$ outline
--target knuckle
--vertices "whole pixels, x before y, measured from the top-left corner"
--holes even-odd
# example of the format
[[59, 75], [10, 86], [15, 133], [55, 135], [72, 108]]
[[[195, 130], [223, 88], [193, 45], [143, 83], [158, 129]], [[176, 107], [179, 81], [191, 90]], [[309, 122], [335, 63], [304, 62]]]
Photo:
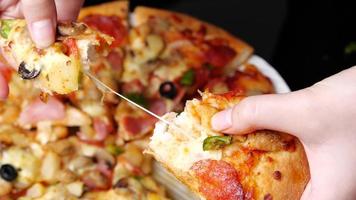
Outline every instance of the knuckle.
[[248, 97], [241, 101], [239, 105], [234, 107], [234, 114], [235, 112], [237, 116], [236, 117], [238, 121], [242, 121], [244, 124], [248, 124], [255, 119], [258, 115], [258, 104], [252, 97]]

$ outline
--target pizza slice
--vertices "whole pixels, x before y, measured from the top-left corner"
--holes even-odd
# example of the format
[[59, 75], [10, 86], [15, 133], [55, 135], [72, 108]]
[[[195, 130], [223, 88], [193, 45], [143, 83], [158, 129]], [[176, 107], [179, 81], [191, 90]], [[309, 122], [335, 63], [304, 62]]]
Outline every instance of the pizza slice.
[[92, 29], [83, 23], [67, 22], [69, 23], [59, 23], [57, 31], [56, 42], [48, 48], [42, 49], [37, 48], [31, 39], [25, 20], [0, 20], [0, 41], [1, 51], [11, 65], [18, 66], [18, 73], [24, 79], [30, 79], [34, 81], [37, 87], [48, 93], [66, 94], [77, 90], [82, 70], [88, 70], [90, 62], [94, 61], [98, 54], [105, 54], [109, 46], [112, 42], [112, 38], [106, 35]]
[[[113, 41], [111, 44], [107, 55], [101, 56], [98, 58], [96, 62], [91, 64], [92, 73], [99, 79], [117, 92], [119, 89], [119, 82], [121, 78], [123, 61], [125, 54], [124, 49], [125, 49], [129, 27], [127, 22], [128, 14], [128, 1], [113, 1], [111, 2], [103, 3], [101, 4], [82, 8], [78, 17], [78, 21], [83, 22], [93, 29], [99, 31], [112, 37]], [[110, 93], [106, 93], [102, 96], [103, 93], [97, 88], [94, 82], [89, 79], [89, 77], [84, 77], [82, 81], [83, 83], [83, 87], [72, 95], [71, 100], [73, 103], [82, 107], [88, 107], [82, 104], [91, 104], [100, 105], [100, 101], [104, 99], [104, 102], [116, 105], [118, 102], [117, 95]]]
[[139, 27], [145, 24], [149, 25], [151, 31], [162, 36], [166, 44], [166, 48], [173, 48], [178, 46], [181, 55], [190, 61], [188, 63], [195, 67], [199, 67], [202, 65], [209, 65], [210, 67], [223, 68], [225, 74], [235, 71], [237, 66], [241, 65], [243, 63], [250, 57], [253, 52], [253, 48], [243, 41], [224, 30], [216, 26], [198, 19], [185, 14], [147, 7], [140, 6], [135, 9], [131, 19], [131, 23], [133, 27]]
[[211, 118], [214, 114], [239, 102], [243, 97], [233, 93], [217, 95], [209, 93], [202, 93], [202, 100], [193, 99], [187, 102], [184, 112], [179, 114], [169, 113], [163, 117], [173, 124], [168, 126], [162, 122], [158, 122], [150, 142], [147, 152], [151, 154], [180, 180], [203, 199], [211, 200], [226, 199], [280, 199], [291, 200], [300, 198], [310, 177], [307, 159], [302, 145], [298, 139], [288, 134], [271, 131], [259, 131], [246, 135], [226, 135], [213, 131], [210, 125]]
[[[128, 33], [127, 42], [123, 64], [123, 72], [120, 80], [121, 84], [121, 93], [140, 101], [144, 100], [147, 108], [159, 115], [172, 111], [181, 111], [185, 100], [197, 95], [197, 90], [203, 89], [210, 79], [232, 75], [235, 70], [250, 56], [253, 51], [252, 47], [221, 29], [192, 17], [183, 14], [146, 7], [137, 7], [131, 15], [129, 21], [131, 27]], [[126, 108], [132, 112], [120, 112], [118, 119], [120, 136], [130, 136], [128, 137], [123, 137], [127, 140], [147, 134], [153, 129], [154, 120], [149, 117], [142, 117], [136, 109]], [[146, 125], [140, 128], [134, 125], [134, 120], [126, 120], [129, 119], [134, 119]], [[124, 105], [120, 106], [121, 108], [128, 107]]]
[[214, 94], [221, 94], [225, 93], [229, 91], [235, 91], [247, 96], [262, 94], [267, 94], [274, 93], [275, 91], [274, 87], [270, 79], [261, 72], [258, 69], [255, 65], [250, 63], [246, 63], [236, 71], [234, 75], [230, 77], [217, 77], [212, 79], [205, 85], [204, 90], [208, 90], [210, 92]]

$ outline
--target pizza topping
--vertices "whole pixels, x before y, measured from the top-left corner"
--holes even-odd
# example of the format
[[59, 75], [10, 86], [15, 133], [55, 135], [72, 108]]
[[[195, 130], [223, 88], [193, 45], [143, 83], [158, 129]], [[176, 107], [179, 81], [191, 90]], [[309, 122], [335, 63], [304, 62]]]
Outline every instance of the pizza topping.
[[276, 180], [280, 181], [282, 177], [282, 173], [281, 172], [277, 170], [278, 171], [274, 171], [273, 174], [273, 178]]
[[126, 94], [125, 96], [136, 103], [142, 106], [146, 107], [148, 104], [147, 100], [142, 94], [136, 93], [128, 93], [130, 94]]
[[9, 88], [7, 82], [1, 73], [1, 70], [0, 72], [0, 101], [6, 99], [7, 95], [8, 97], [9, 92]]
[[210, 79], [208, 83], [204, 86], [205, 90], [206, 90], [214, 94], [223, 94], [229, 92], [229, 89], [227, 84], [226, 83], [226, 79], [224, 78], [213, 78], [215, 79]]
[[174, 99], [176, 97], [177, 93], [177, 89], [174, 83], [169, 81], [165, 81], [167, 82], [164, 82], [160, 85], [159, 90], [161, 96], [169, 99]]
[[95, 28], [102, 32], [111, 36], [116, 40], [110, 45], [114, 48], [119, 46], [124, 42], [127, 35], [127, 31], [122, 22], [120, 18], [116, 16], [108, 16], [93, 14], [95, 15], [90, 15], [84, 18], [83, 21], [84, 22], [90, 26]]
[[74, 22], [70, 22], [68, 23], [60, 23], [57, 27], [58, 33], [62, 36], [71, 36], [80, 34], [84, 33], [87, 28], [86, 24]]
[[144, 134], [151, 130], [153, 127], [153, 126], [157, 120], [153, 118], [149, 117], [137, 117], [125, 116], [123, 119], [122, 127], [120, 127], [126, 130], [128, 134], [133, 135]]
[[57, 99], [54, 97], [49, 97], [46, 103], [42, 102], [39, 98], [34, 101], [25, 107], [20, 114], [19, 120], [20, 124], [33, 124], [41, 121], [48, 120], [60, 120], [64, 118], [65, 116], [65, 108], [62, 102]]
[[11, 80], [12, 72], [14, 71], [10, 66], [6, 65], [0, 61], [0, 75], [1, 73], [4, 77], [6, 81], [10, 81]]
[[1, 177], [0, 180], [0, 196], [2, 197], [7, 195], [10, 194], [13, 187], [13, 184], [4, 180]]
[[191, 169], [193, 170], [200, 184], [199, 190], [204, 196], [208, 200], [243, 200], [244, 196], [242, 186], [238, 179], [238, 174], [234, 167], [228, 163], [224, 161], [220, 160], [211, 160], [201, 160], [195, 163], [194, 164]]
[[41, 72], [40, 69], [37, 69], [33, 68], [32, 70], [27, 69], [26, 66], [27, 66], [25, 62], [21, 62], [18, 69], [18, 73], [22, 79], [33, 79], [37, 77], [40, 73]]
[[224, 45], [220, 45], [212, 44], [208, 51], [205, 53], [206, 61], [210, 64], [216, 67], [223, 67], [227, 65], [236, 55], [236, 54], [235, 50], [228, 46]]
[[185, 72], [180, 81], [181, 84], [185, 86], [189, 86], [193, 85], [193, 84], [195, 80], [195, 71], [192, 69], [188, 70], [187, 72]]
[[[98, 160], [97, 169], [97, 170], [108, 178], [111, 178], [113, 173], [112, 170], [112, 169], [115, 164], [115, 159], [109, 153], [109, 160], [106, 158], [101, 158], [101, 160]], [[106, 152], [105, 152], [106, 154], [108, 153]], [[100, 159], [100, 158], [101, 157], [97, 158]]]
[[163, 115], [167, 112], [167, 108], [166, 101], [163, 99], [154, 99], [150, 101], [149, 110], [158, 115]]
[[205, 151], [214, 150], [218, 150], [229, 144], [231, 144], [232, 140], [232, 137], [230, 136], [210, 136], [206, 138], [203, 143], [203, 150]]
[[5, 164], [0, 167], [0, 174], [1, 178], [9, 182], [13, 181], [17, 178], [18, 174], [17, 171], [12, 165], [8, 164]]
[[113, 186], [116, 188], [127, 188], [129, 186], [128, 179], [129, 178], [125, 177], [120, 179], [119, 179], [115, 185]]
[[132, 80], [128, 82], [123, 83], [121, 89], [121, 90], [124, 94], [135, 93], [143, 93], [144, 89], [145, 89], [143, 85], [140, 80], [136, 79], [134, 80]]
[[273, 200], [273, 198], [271, 194], [267, 194], [264, 196], [264, 200]]
[[111, 144], [107, 145], [105, 149], [107, 150], [105, 151], [107, 151], [113, 155], [116, 156], [121, 154], [124, 153], [124, 149], [114, 144]]
[[64, 53], [69, 56], [73, 55], [74, 57], [78, 57], [79, 55], [79, 50], [75, 39], [73, 38], [65, 38], [67, 39], [63, 40], [63, 44], [64, 44], [66, 48], [65, 47], [65, 51]]
[[87, 187], [91, 189], [96, 189], [100, 190], [107, 189], [110, 187], [110, 183], [106, 176], [96, 170], [92, 170], [87, 172], [83, 175], [83, 179], [82, 180]]
[[12, 20], [1, 20], [0, 23], [0, 34], [3, 38], [7, 39], [8, 37], [8, 35], [12, 27], [11, 28]]
[[100, 140], [100, 141], [105, 139], [108, 135], [109, 134], [113, 131], [113, 128], [110, 123], [106, 120], [98, 118], [94, 118], [93, 125], [94, 125], [94, 129], [96, 132], [98, 136], [97, 139]]
[[112, 129], [109, 124], [107, 124], [104, 122], [100, 120], [94, 120], [94, 128], [93, 128], [90, 126], [84, 126], [80, 127], [80, 131], [79, 131], [76, 133], [80, 140], [81, 140], [84, 142], [90, 143], [97, 144], [105, 140], [108, 136]]
[[113, 51], [109, 53], [107, 57], [108, 62], [111, 64], [112, 69], [119, 71], [121, 71], [123, 63], [123, 57], [120, 53]]

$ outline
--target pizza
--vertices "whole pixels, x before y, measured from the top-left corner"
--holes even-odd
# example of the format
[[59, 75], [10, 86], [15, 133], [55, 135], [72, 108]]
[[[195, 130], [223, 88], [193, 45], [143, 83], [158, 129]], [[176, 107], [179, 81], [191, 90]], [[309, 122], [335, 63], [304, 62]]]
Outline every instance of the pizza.
[[58, 24], [56, 42], [50, 47], [43, 49], [38, 49], [32, 41], [29, 34], [25, 20], [17, 19], [5, 19], [0, 21], [0, 44], [2, 53], [9, 61], [12, 64], [18, 68], [18, 74], [24, 79], [34, 80], [35, 85], [48, 93], [55, 92], [59, 94], [67, 94], [78, 89], [79, 79], [82, 71], [89, 67], [89, 62], [95, 59], [97, 53], [104, 53], [111, 42], [112, 38], [91, 29], [83, 23], [77, 23], [71, 22]]
[[[17, 33], [18, 29], [7, 32], [8, 38], [1, 38], [2, 44], [11, 44], [15, 38], [16, 49], [2, 48], [6, 59], [19, 65], [25, 60], [27, 72], [39, 73], [30, 81], [0, 58], [0, 72], [9, 83], [9, 98], [5, 101], [0, 101], [0, 199], [54, 199], [60, 196], [66, 199], [170, 199], [164, 187], [154, 178], [152, 165], [153, 157], [143, 152], [147, 147], [157, 120], [140, 110], [112, 94], [102, 90], [82, 71], [90, 69], [90, 73], [115, 90], [160, 116], [172, 111], [179, 112], [183, 110], [186, 100], [199, 97], [199, 90], [219, 94], [231, 91], [245, 95], [255, 95], [275, 92], [273, 84], [249, 59], [254, 49], [246, 43], [215, 26], [183, 14], [146, 7], [138, 7], [130, 14], [128, 10], [128, 1], [115, 1], [109, 3], [83, 8], [79, 15], [78, 22], [63, 24], [58, 28], [71, 33], [78, 27], [86, 27], [84, 32], [73, 35], [62, 34], [54, 45], [43, 51], [38, 51], [27, 37], [21, 35], [27, 33], [22, 20], [13, 21], [23, 32]], [[70, 67], [63, 71], [63, 66], [56, 66], [70, 59]], [[95, 46], [94, 58], [86, 51]], [[26, 52], [18, 50], [22, 44], [28, 48]], [[1, 27], [8, 26], [1, 21]]]
[[280, 199], [291, 200], [300, 198], [310, 177], [308, 164], [306, 155], [302, 145], [298, 139], [288, 134], [271, 131], [258, 131], [245, 135], [226, 135], [213, 131], [210, 124], [212, 116], [219, 111], [231, 107], [245, 98], [237, 93], [231, 92], [223, 94], [215, 94], [204, 92], [201, 100], [195, 99], [187, 101], [184, 111], [179, 114], [172, 112], [163, 117], [172, 124], [168, 125], [162, 122], [158, 122], [151, 138], [147, 152], [151, 154], [179, 179], [187, 185], [203, 199], [211, 200], [224, 199]]
[[[132, 99], [145, 106], [153, 112], [160, 115], [170, 111], [177, 111], [182, 110], [184, 101], [197, 95], [197, 90], [205, 90], [209, 80], [233, 76], [235, 72], [249, 57], [253, 53], [253, 48], [244, 42], [217, 27], [183, 14], [146, 7], [137, 7], [131, 15], [131, 28], [127, 37], [126, 55], [123, 61], [123, 73], [121, 79], [121, 92]], [[124, 101], [117, 109], [116, 119], [120, 128], [119, 133], [125, 141], [141, 137], [152, 131], [156, 120], [144, 113], [132, 107]], [[266, 84], [273, 87], [267, 80]], [[274, 90], [262, 91], [267, 93]]]
[[[40, 89], [33, 87], [33, 82], [22, 79], [14, 69], [5, 65], [1, 65], [0, 71], [9, 82], [10, 93], [7, 101], [0, 102], [0, 199], [150, 199], [168, 199], [165, 189], [152, 178], [152, 157], [142, 154], [148, 140], [143, 138], [123, 143], [118, 138], [116, 131], [117, 126], [112, 109], [118, 107], [119, 101], [115, 96], [108, 94], [103, 94], [89, 78], [85, 76], [80, 77], [77, 84], [79, 88], [65, 95], [54, 91], [52, 95], [44, 95]], [[118, 89], [119, 81], [121, 74], [121, 59], [124, 55], [123, 47], [128, 29], [126, 24], [127, 8], [127, 2], [116, 2], [95, 7], [83, 8], [79, 18], [94, 32], [102, 32], [108, 34], [112, 41], [106, 53], [100, 54], [89, 65], [91, 73], [113, 88]], [[110, 13], [108, 7], [113, 8]]]

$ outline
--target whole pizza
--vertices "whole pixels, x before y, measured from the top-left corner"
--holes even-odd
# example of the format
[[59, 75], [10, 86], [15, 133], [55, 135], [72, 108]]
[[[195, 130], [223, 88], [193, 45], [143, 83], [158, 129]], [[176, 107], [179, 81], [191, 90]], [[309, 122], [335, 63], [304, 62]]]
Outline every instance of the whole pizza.
[[[170, 199], [163, 184], [153, 178], [153, 156], [165, 165], [179, 178], [205, 199], [274, 199], [299, 199], [309, 177], [309, 171], [303, 147], [297, 139], [287, 134], [267, 131], [238, 138], [232, 138], [219, 133], [207, 134], [204, 141], [194, 141], [198, 146], [187, 146], [186, 159], [178, 156], [181, 146], [177, 146], [176, 159], [167, 159], [158, 152], [165, 150], [168, 157], [175, 140], [167, 141], [157, 148], [155, 139], [149, 144], [157, 119], [102, 89], [85, 74], [91, 73], [105, 84], [158, 115], [173, 116], [169, 112], [183, 112], [187, 100], [201, 97], [200, 91], [205, 91], [202, 102], [232, 95], [231, 99], [216, 103], [210, 101], [200, 114], [207, 113], [206, 117], [228, 105], [239, 102], [235, 98], [245, 96], [271, 93], [275, 91], [272, 82], [248, 61], [253, 52], [253, 48], [220, 28], [183, 14], [146, 7], [138, 7], [130, 14], [127, 1], [115, 1], [110, 3], [83, 8], [77, 22], [64, 22], [59, 24], [55, 44], [44, 50], [36, 49], [29, 36], [24, 20], [0, 20], [0, 43], [2, 54], [6, 59], [0, 57], [0, 71], [9, 82], [10, 92], [8, 100], [0, 103], [0, 200], [15, 199], [66, 199], [145, 199], [149, 200]], [[265, 165], [260, 176], [267, 176], [263, 179], [256, 179], [259, 165]], [[203, 157], [196, 158], [194, 154], [189, 154], [191, 148], [198, 148], [192, 151], [201, 152]], [[207, 126], [207, 121], [197, 121], [192, 126], [202, 127]], [[177, 173], [176, 169], [185, 169], [184, 173]], [[185, 109], [193, 109], [189, 102]], [[150, 145], [149, 154], [143, 153]], [[218, 151], [223, 151], [223, 156], [218, 156]], [[276, 165], [268, 166], [269, 160]], [[281, 195], [274, 195], [277, 190]]]

